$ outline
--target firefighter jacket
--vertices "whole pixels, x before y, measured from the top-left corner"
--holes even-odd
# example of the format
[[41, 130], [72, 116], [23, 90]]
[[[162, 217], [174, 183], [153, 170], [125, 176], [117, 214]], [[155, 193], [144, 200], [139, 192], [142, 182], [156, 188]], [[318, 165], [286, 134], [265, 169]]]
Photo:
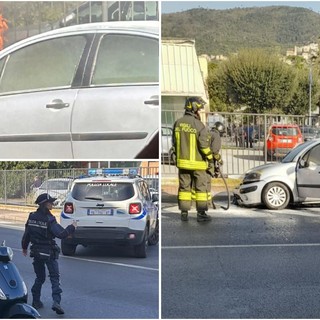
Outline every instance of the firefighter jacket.
[[36, 212], [30, 213], [30, 214], [25, 226], [25, 231], [22, 240], [22, 248], [27, 249], [30, 241], [32, 245], [31, 249], [46, 248], [50, 249], [56, 246], [55, 237], [62, 239], [67, 237], [75, 231], [75, 227], [72, 225], [67, 226], [65, 229], [59, 224], [57, 223], [56, 219], [47, 208], [43, 207], [39, 207]]
[[213, 161], [212, 153], [210, 149], [210, 136], [208, 130], [198, 118], [196, 114], [186, 111], [184, 116], [176, 121], [173, 128], [173, 138], [172, 136], [174, 150], [176, 157], [176, 165], [179, 169], [194, 170], [206, 170], [208, 167], [208, 163]]
[[214, 155], [217, 154], [219, 154], [221, 147], [221, 139], [219, 131], [215, 128], [213, 128], [210, 133], [211, 136], [210, 147], [211, 150]]

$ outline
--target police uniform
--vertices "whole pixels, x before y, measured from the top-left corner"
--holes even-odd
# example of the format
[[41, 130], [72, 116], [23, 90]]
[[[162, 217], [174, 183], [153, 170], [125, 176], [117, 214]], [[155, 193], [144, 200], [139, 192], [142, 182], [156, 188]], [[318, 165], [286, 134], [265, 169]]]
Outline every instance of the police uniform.
[[45, 267], [47, 267], [52, 287], [53, 309], [59, 314], [63, 314], [64, 312], [60, 306], [61, 296], [62, 290], [60, 286], [60, 277], [58, 260], [60, 249], [54, 239], [56, 237], [62, 239], [67, 237], [75, 231], [75, 227], [71, 224], [64, 229], [61, 225], [57, 223], [56, 219], [51, 213], [49, 209], [42, 205], [47, 201], [52, 202], [53, 203], [56, 199], [51, 197], [47, 194], [42, 194], [37, 198], [36, 203], [40, 205], [37, 211], [30, 214], [25, 226], [25, 231], [22, 240], [22, 249], [26, 251], [31, 242], [30, 255], [34, 259], [33, 264], [36, 278], [31, 290], [33, 297], [33, 306], [40, 309], [43, 305], [41, 301], [40, 301], [41, 289], [46, 277], [46, 272]]
[[182, 215], [187, 213], [191, 208], [192, 192], [190, 187], [194, 186], [196, 206], [199, 221], [199, 214], [202, 215], [208, 210], [207, 199], [207, 176], [206, 171], [208, 168], [208, 163], [213, 161], [212, 154], [209, 143], [210, 143], [210, 138], [208, 130], [200, 120], [196, 111], [188, 110], [188, 105], [189, 101], [187, 100], [186, 104], [187, 108], [184, 116], [176, 121], [173, 128], [173, 138], [172, 136], [174, 150], [176, 161], [176, 165], [179, 170], [179, 181], [178, 202]]

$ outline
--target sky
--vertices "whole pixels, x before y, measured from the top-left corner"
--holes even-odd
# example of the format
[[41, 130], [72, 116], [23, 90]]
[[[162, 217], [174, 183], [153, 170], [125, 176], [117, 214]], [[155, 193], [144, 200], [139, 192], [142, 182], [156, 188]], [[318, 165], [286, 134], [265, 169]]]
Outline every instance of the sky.
[[320, 13], [320, 1], [165, 1], [161, 0], [161, 13], [168, 13], [179, 12], [195, 8], [204, 8], [221, 10], [239, 7], [240, 8], [253, 7], [274, 6], [274, 5], [302, 7], [309, 9], [315, 12]]

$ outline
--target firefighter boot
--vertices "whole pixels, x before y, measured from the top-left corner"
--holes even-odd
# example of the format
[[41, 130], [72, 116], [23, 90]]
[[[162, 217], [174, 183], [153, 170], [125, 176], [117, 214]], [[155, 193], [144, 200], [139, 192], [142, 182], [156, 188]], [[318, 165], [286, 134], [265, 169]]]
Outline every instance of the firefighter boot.
[[188, 211], [181, 211], [181, 220], [184, 221], [188, 221]]
[[207, 215], [206, 212], [202, 211], [201, 211], [197, 213], [197, 221], [200, 222], [207, 222], [212, 220], [211, 216]]

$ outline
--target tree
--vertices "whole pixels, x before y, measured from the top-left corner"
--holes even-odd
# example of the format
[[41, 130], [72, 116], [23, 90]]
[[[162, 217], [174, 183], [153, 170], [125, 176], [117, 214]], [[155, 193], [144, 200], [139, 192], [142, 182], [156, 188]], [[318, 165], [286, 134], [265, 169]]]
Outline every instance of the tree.
[[[231, 56], [229, 60], [222, 63], [216, 68], [209, 69], [208, 85], [210, 100], [213, 110], [226, 111], [232, 111], [235, 109], [242, 109], [247, 112], [256, 113], [268, 113], [277, 112], [301, 114], [306, 114], [308, 107], [308, 70], [300, 65], [291, 66], [280, 59], [278, 55], [274, 55], [259, 49], [250, 49], [246, 50], [241, 50], [238, 55]], [[313, 96], [317, 96], [318, 88], [317, 82], [315, 79], [313, 85]]]

